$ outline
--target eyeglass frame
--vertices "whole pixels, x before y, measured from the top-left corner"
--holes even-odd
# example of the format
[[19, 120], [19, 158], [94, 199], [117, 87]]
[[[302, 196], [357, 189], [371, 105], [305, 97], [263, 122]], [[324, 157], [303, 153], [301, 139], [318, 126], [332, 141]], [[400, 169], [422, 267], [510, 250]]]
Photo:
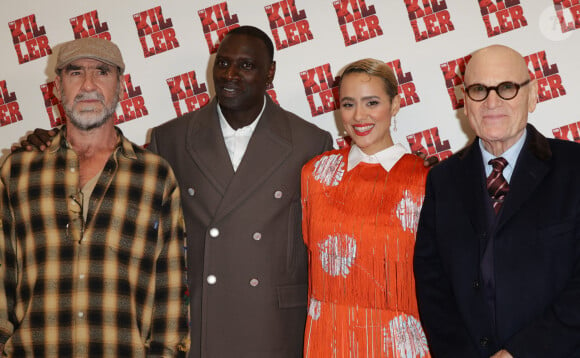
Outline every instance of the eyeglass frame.
[[[511, 100], [517, 96], [521, 87], [528, 85], [531, 81], [531, 79], [528, 79], [521, 83], [518, 83], [510, 81], [505, 81], [500, 83], [496, 86], [486, 86], [482, 84], [478, 83], [472, 84], [464, 88], [466, 95], [472, 100], [476, 102], [481, 102], [487, 99], [491, 91], [494, 90], [499, 97], [504, 100]], [[512, 97], [508, 98], [503, 97], [499, 92], [499, 87], [506, 84], [513, 84], [516, 89], [515, 93]], [[474, 86], [483, 86], [486, 90], [486, 95], [481, 99], [473, 99], [469, 93], [469, 88], [472, 88]]]

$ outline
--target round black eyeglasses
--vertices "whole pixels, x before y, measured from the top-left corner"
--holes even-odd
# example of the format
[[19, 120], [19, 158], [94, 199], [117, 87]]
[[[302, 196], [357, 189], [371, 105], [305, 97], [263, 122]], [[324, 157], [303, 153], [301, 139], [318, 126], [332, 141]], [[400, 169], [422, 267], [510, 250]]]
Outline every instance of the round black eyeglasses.
[[519, 84], [514, 82], [509, 81], [503, 82], [496, 86], [486, 86], [482, 84], [473, 84], [465, 88], [465, 91], [470, 99], [474, 101], [481, 102], [487, 98], [491, 90], [495, 91], [499, 97], [505, 100], [510, 100], [516, 97], [521, 87], [526, 85], [530, 83], [530, 79], [529, 79]]

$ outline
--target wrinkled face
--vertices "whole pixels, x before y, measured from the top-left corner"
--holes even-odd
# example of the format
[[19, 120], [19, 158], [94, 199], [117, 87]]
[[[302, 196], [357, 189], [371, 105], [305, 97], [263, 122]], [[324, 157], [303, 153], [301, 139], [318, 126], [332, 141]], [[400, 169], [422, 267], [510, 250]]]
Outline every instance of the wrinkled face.
[[121, 86], [119, 73], [116, 67], [97, 60], [87, 58], [74, 61], [65, 67], [56, 79], [56, 89], [60, 94], [62, 103], [70, 123], [81, 130], [88, 130], [100, 127], [110, 119], [114, 112], [121, 95]]
[[[475, 101], [466, 96], [464, 110], [474, 131], [482, 140], [486, 149], [493, 147], [502, 149], [494, 154], [499, 154], [508, 149], [521, 137], [527, 124], [528, 114], [535, 109], [537, 94], [537, 85], [535, 80], [520, 88], [517, 95], [513, 99], [505, 100], [499, 97], [496, 91], [491, 90], [486, 99], [480, 102]], [[492, 46], [475, 53], [469, 62], [464, 79], [465, 87], [475, 84], [481, 84], [485, 86], [496, 86], [503, 82], [509, 81], [517, 83], [521, 83], [529, 78], [525, 62], [520, 55], [508, 48], [500, 46]]]
[[391, 117], [399, 111], [400, 98], [397, 96], [391, 100], [386, 91], [385, 84], [381, 78], [363, 73], [354, 72], [343, 76], [340, 83], [340, 111], [344, 128], [357, 146], [361, 148], [366, 154], [371, 155], [393, 145], [390, 132]]
[[274, 77], [275, 63], [270, 63], [267, 47], [260, 39], [251, 36], [239, 34], [225, 36], [219, 47], [215, 60], [213, 70], [213, 77], [216, 93], [220, 106], [224, 112], [231, 111], [245, 111], [262, 106], [267, 84], [271, 83]]

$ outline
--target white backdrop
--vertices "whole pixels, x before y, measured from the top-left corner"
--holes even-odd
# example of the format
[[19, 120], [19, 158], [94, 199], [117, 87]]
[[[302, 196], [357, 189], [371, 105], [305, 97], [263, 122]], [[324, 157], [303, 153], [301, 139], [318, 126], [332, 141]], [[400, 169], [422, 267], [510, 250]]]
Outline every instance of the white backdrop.
[[128, 94], [117, 110], [117, 121], [126, 135], [139, 144], [146, 144], [149, 129], [206, 103], [213, 94], [211, 75], [213, 55], [221, 37], [232, 27], [248, 24], [261, 28], [275, 40], [277, 72], [270, 94], [285, 108], [331, 132], [340, 146], [343, 132], [334, 98], [336, 94], [335, 79], [346, 64], [362, 57], [373, 57], [390, 63], [397, 71], [401, 94], [405, 105], [396, 117], [394, 140], [443, 158], [463, 147], [472, 137], [462, 111], [461, 82], [466, 58], [473, 50], [495, 43], [507, 44], [526, 56], [531, 76], [540, 80], [541, 99], [530, 120], [545, 136], [580, 141], [580, 55], [580, 2], [576, 0], [276, 0], [193, 0], [154, 1], [148, 0], [102, 1], [54, 0], [3, 0], [0, 9], [0, 148], [5, 156], [9, 147], [31, 129], [58, 125], [62, 120], [58, 102], [52, 93], [54, 58], [60, 43], [79, 37], [98, 36], [110, 39], [120, 46], [126, 62], [125, 82]]

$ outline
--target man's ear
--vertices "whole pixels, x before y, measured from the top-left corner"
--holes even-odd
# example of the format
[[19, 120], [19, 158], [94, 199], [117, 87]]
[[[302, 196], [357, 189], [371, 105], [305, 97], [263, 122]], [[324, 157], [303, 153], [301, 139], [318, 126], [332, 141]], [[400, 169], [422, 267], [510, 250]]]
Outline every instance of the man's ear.
[[272, 63], [268, 71], [267, 84], [272, 84], [275, 76], [276, 68], [276, 61], [272, 61]]
[[535, 110], [538, 100], [538, 84], [536, 79], [533, 79], [529, 85], [528, 104], [528, 112], [531, 113]]
[[118, 100], [119, 102], [125, 98], [126, 92], [126, 87], [123, 82], [124, 81], [123, 77], [124, 76], [120, 74], [118, 77], [118, 81], [119, 91], [118, 90], [119, 96]]

